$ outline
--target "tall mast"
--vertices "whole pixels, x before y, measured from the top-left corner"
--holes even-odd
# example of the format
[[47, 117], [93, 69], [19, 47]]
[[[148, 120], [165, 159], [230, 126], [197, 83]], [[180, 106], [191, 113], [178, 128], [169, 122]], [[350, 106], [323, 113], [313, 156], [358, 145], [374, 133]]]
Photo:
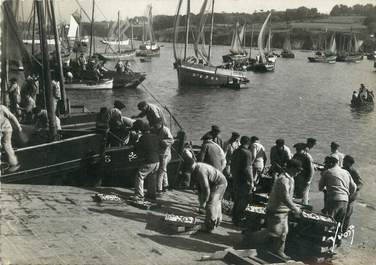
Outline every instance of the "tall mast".
[[216, 0], [212, 0], [212, 4], [211, 17], [211, 23], [210, 40], [208, 52], [208, 62], [210, 62], [211, 54], [211, 50], [213, 42], [213, 37], [214, 21], [214, 1]]
[[8, 43], [8, 31], [7, 24], [8, 24], [5, 20], [5, 13], [2, 17], [1, 39], [1, 55], [2, 53], [1, 62], [1, 91], [0, 95], [1, 101], [0, 99], [0, 104], [6, 105], [6, 101], [5, 97], [7, 89], [8, 75], [8, 53], [7, 49]]
[[49, 132], [50, 140], [53, 141], [55, 140], [57, 135], [56, 120], [54, 105], [52, 92], [51, 85], [51, 75], [50, 70], [49, 55], [46, 35], [47, 31], [47, 27], [44, 14], [43, 1], [35, 0], [38, 16], [38, 21], [40, 25], [40, 42], [42, 53], [42, 67], [43, 77], [45, 92], [46, 102], [46, 106], [48, 118]]
[[186, 59], [187, 52], [187, 48], [189, 43], [189, 36], [190, 20], [190, 0], [188, 0], [187, 3], [187, 10], [186, 27], [186, 33], [185, 31], [186, 35], [185, 39], [184, 54], [184, 59]]
[[120, 11], [118, 11], [118, 52], [120, 55]]
[[66, 95], [64, 81], [63, 69], [61, 57], [61, 50], [56, 22], [55, 12], [54, 7], [54, 0], [50, 0], [51, 18], [51, 22], [54, 34], [57, 63], [59, 74], [59, 79], [61, 91], [61, 99], [63, 103], [63, 113], [66, 113], [67, 108], [66, 107]]
[[134, 49], [133, 42], [134, 35], [133, 34], [133, 20], [131, 20], [131, 49], [133, 50]]
[[94, 33], [94, 12], [95, 4], [95, 0], [93, 0], [92, 3], [92, 13], [91, 24], [91, 28], [90, 45], [89, 55], [90, 57], [92, 56], [92, 52], [94, 48], [94, 35], [93, 37]]
[[251, 39], [250, 47], [249, 52], [249, 58], [251, 58], [251, 56], [252, 50], [251, 52], [252, 48], [253, 41], [254, 31], [254, 24], [252, 24]]

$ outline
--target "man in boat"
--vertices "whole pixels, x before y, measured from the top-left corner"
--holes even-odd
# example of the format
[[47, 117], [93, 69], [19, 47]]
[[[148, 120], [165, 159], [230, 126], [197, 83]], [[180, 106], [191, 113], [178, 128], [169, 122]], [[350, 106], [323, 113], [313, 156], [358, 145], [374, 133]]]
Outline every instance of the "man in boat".
[[174, 142], [174, 139], [168, 127], [163, 125], [162, 119], [158, 119], [154, 127], [154, 132], [158, 135], [160, 143], [159, 167], [158, 172], [157, 182], [158, 188], [158, 192], [166, 191], [169, 185], [167, 171], [167, 166], [171, 159], [171, 147]]
[[350, 174], [353, 180], [357, 186], [356, 192], [351, 196], [349, 197], [349, 201], [346, 213], [345, 219], [343, 223], [343, 231], [346, 232], [349, 227], [350, 222], [350, 218], [353, 212], [354, 201], [358, 198], [360, 189], [362, 188], [363, 184], [363, 182], [359, 174], [355, 168], [353, 166], [355, 162], [354, 158], [350, 155], [346, 155], [344, 158], [343, 163], [343, 169], [347, 170]]
[[54, 107], [54, 111], [58, 113], [57, 114], [58, 116], [59, 112], [57, 108], [58, 104], [58, 103], [61, 99], [61, 93], [60, 84], [58, 76], [54, 75], [53, 75], [51, 83], [52, 92], [52, 96]]
[[190, 168], [192, 181], [197, 182], [199, 200], [200, 208], [199, 206], [200, 211], [204, 209], [206, 213], [204, 226], [201, 231], [207, 232], [211, 232], [215, 227], [219, 225], [222, 220], [222, 207], [221, 203], [227, 186], [227, 182], [225, 177], [221, 171], [206, 163], [196, 162], [192, 159], [190, 161], [191, 165]]
[[4, 148], [4, 150], [8, 157], [8, 162], [10, 166], [7, 172], [13, 172], [17, 170], [20, 166], [17, 157], [12, 146], [11, 138], [12, 140], [13, 126], [19, 133], [22, 132], [22, 128], [15, 115], [12, 114], [9, 109], [5, 106], [0, 104], [0, 140], [1, 138], [0, 146]]
[[77, 61], [81, 71], [86, 71], [87, 62], [85, 57], [83, 53], [81, 53], [78, 59], [78, 61]]
[[307, 151], [307, 144], [303, 143], [298, 143], [294, 145], [296, 152], [292, 158], [301, 162], [302, 166], [302, 171], [296, 175], [295, 180], [295, 187], [294, 194], [297, 199], [302, 199], [302, 203], [308, 205], [309, 201], [309, 191], [314, 172], [314, 166], [312, 158]]
[[[146, 198], [147, 197], [152, 200], [156, 200], [156, 179], [159, 166], [159, 159], [160, 151], [159, 142], [159, 138], [156, 134], [151, 133], [149, 124], [140, 120], [141, 124], [140, 128], [135, 129], [141, 129], [142, 135], [139, 140], [135, 146], [135, 151], [138, 157], [143, 158], [143, 164], [139, 167], [138, 172], [136, 176], [135, 183], [135, 200], [144, 200], [144, 181], [147, 177], [148, 185]], [[139, 124], [137, 120], [134, 125]]]
[[10, 105], [10, 111], [18, 118], [19, 118], [21, 113], [20, 112], [19, 105], [21, 101], [21, 92], [20, 87], [17, 82], [17, 80], [16, 78], [12, 78], [11, 80], [10, 78], [10, 86], [8, 90]]
[[[48, 130], [49, 126], [48, 125], [48, 114], [46, 109], [39, 109], [38, 107], [34, 109], [34, 111], [36, 114], [36, 120], [34, 126], [34, 130], [38, 131], [43, 130]], [[61, 130], [61, 123], [60, 119], [56, 116], [56, 126], [57, 130]]]
[[[321, 172], [321, 178], [319, 182], [319, 191], [325, 191], [324, 201], [325, 205], [325, 213], [331, 216], [338, 222], [343, 224], [346, 216], [349, 198], [353, 197], [357, 190], [357, 186], [348, 171], [339, 167], [338, 164], [338, 155], [332, 155], [325, 158], [325, 170]], [[342, 233], [342, 225], [340, 231]]]
[[365, 101], [367, 98], [367, 90], [364, 84], [360, 84], [359, 93], [359, 98], [363, 101]]
[[282, 169], [285, 168], [287, 161], [291, 159], [292, 158], [292, 154], [289, 148], [285, 144], [285, 143], [284, 139], [277, 139], [275, 143], [277, 143], [271, 148], [270, 153], [270, 162], [271, 164], [270, 173], [274, 180], [278, 175], [278, 174], [282, 173]]
[[267, 159], [264, 146], [259, 142], [259, 138], [256, 136], [252, 136], [250, 140], [251, 140], [251, 143], [249, 147], [250, 150], [252, 155], [253, 179], [254, 178], [257, 184], [261, 175], [264, 169]]
[[223, 149], [223, 141], [220, 136], [220, 128], [216, 125], [212, 125], [211, 127], [211, 131], [208, 132], [204, 134], [204, 136], [200, 139], [203, 140], [205, 136], [205, 135], [210, 134], [213, 138], [212, 140], [216, 143]]
[[351, 102], [352, 105], [357, 105], [359, 102], [358, 92], [357, 91], [353, 91]]
[[339, 167], [342, 167], [343, 165], [343, 160], [345, 156], [343, 153], [339, 152], [339, 146], [340, 146], [339, 144], [335, 142], [331, 142], [330, 149], [331, 147], [331, 151], [330, 155], [334, 155], [338, 156], [338, 163]]
[[240, 147], [234, 151], [231, 162], [231, 172], [233, 180], [233, 194], [234, 204], [232, 214], [232, 220], [235, 225], [239, 225], [241, 221], [244, 216], [245, 210], [250, 200], [250, 196], [254, 186], [253, 172], [252, 165], [252, 155], [249, 149], [250, 143], [250, 138], [246, 136], [242, 136], [240, 142]]
[[232, 192], [233, 188], [232, 184], [231, 163], [232, 157], [234, 152], [239, 148], [240, 144], [239, 140], [240, 136], [240, 134], [236, 132], [232, 132], [231, 138], [227, 141], [225, 141], [224, 146], [224, 150], [226, 162], [226, 166], [223, 172], [227, 179], [228, 183], [228, 188], [226, 191], [225, 198], [231, 200], [233, 196], [230, 194], [234, 193]]
[[140, 101], [137, 106], [140, 111], [139, 115], [133, 116], [131, 117], [134, 119], [141, 118], [146, 116], [147, 119], [150, 125], [150, 126], [154, 126], [156, 123], [158, 119], [162, 119], [163, 123], [163, 125], [167, 125], [163, 112], [159, 107], [154, 104], [150, 103], [148, 103], [145, 101]]
[[226, 162], [225, 155], [222, 149], [218, 144], [213, 141], [213, 136], [210, 134], [205, 134], [203, 138], [203, 143], [200, 152], [198, 156], [198, 161], [206, 163], [221, 171], [222, 172], [226, 166]]
[[294, 186], [294, 179], [301, 170], [302, 166], [301, 162], [292, 158], [286, 164], [286, 168], [283, 173], [281, 173], [274, 183], [271, 191], [266, 209], [267, 232], [271, 240], [271, 251], [285, 259], [290, 259], [284, 252], [285, 250], [285, 244], [288, 232], [288, 215], [291, 210], [295, 215], [299, 216], [301, 212], [300, 208], [293, 202]]
[[108, 140], [110, 145], [113, 146], [117, 146], [121, 145], [127, 141], [129, 134], [129, 129], [133, 126], [134, 122], [134, 120], [125, 116], [123, 116], [122, 110], [126, 109], [126, 106], [120, 101], [115, 99], [114, 103], [114, 107], [110, 110], [109, 117], [109, 135]]
[[123, 73], [125, 68], [125, 67], [122, 61], [120, 59], [115, 66], [115, 68], [116, 72], [121, 73]]

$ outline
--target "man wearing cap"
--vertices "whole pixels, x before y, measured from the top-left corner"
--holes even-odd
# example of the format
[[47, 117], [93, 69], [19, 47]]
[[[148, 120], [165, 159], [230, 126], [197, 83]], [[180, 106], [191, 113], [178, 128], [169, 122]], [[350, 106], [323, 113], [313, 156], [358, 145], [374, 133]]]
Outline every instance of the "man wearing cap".
[[219, 135], [220, 135], [220, 128], [216, 125], [212, 125], [211, 127], [211, 131], [208, 132], [204, 134], [204, 136], [200, 139], [203, 140], [204, 140], [204, 137], [209, 134], [213, 137], [212, 138], [213, 142], [217, 143], [224, 151], [224, 148], [223, 141]]
[[160, 153], [159, 142], [159, 137], [156, 135], [151, 133], [149, 124], [146, 122], [142, 122], [141, 126], [142, 135], [139, 140], [135, 147], [135, 151], [138, 157], [143, 159], [143, 164], [139, 168], [135, 181], [135, 195], [136, 199], [140, 200], [144, 200], [144, 179], [148, 179], [147, 197], [153, 200], [156, 199], [156, 181], [157, 173], [159, 166], [159, 157]]
[[257, 183], [260, 177], [260, 176], [264, 169], [267, 158], [264, 146], [259, 142], [259, 138], [256, 136], [252, 136], [250, 140], [251, 142], [250, 146], [249, 148], [252, 154], [253, 179], [254, 178]]
[[157, 183], [158, 187], [158, 192], [164, 191], [168, 188], [169, 184], [168, 183], [167, 166], [171, 159], [171, 147], [174, 142], [174, 139], [168, 127], [163, 125], [162, 119], [159, 118], [155, 124], [153, 129], [159, 138], [160, 144], [160, 157], [159, 161], [160, 163], [158, 171]]
[[296, 198], [302, 199], [302, 203], [308, 205], [309, 203], [309, 191], [314, 172], [314, 166], [312, 158], [306, 151], [308, 147], [305, 143], [298, 143], [293, 146], [296, 148], [296, 152], [293, 157], [293, 159], [300, 161], [302, 165], [302, 170], [295, 178], [295, 189], [294, 193]]
[[339, 144], [335, 142], [331, 142], [330, 149], [331, 147], [331, 154], [329, 155], [334, 155], [338, 156], [339, 161], [338, 162], [339, 167], [342, 167], [343, 165], [343, 160], [345, 155], [342, 153], [338, 151], [339, 146], [340, 146]]
[[210, 134], [205, 134], [203, 137], [203, 143], [200, 152], [198, 156], [198, 161], [206, 163], [212, 166], [221, 171], [223, 171], [226, 165], [226, 162], [225, 155], [222, 149], [218, 144], [213, 141], [213, 136]]
[[291, 210], [295, 215], [300, 215], [301, 211], [293, 201], [294, 187], [294, 179], [302, 168], [301, 162], [292, 158], [291, 160], [287, 161], [285, 171], [281, 173], [274, 183], [271, 191], [266, 209], [267, 230], [270, 238], [271, 238], [271, 250], [275, 253], [283, 258], [288, 259], [289, 257], [285, 255], [285, 244], [288, 232], [288, 214]]
[[271, 148], [270, 153], [270, 157], [271, 169], [270, 167], [271, 174], [273, 178], [276, 178], [278, 174], [282, 172], [281, 168], [282, 169], [285, 168], [287, 161], [291, 159], [292, 157], [291, 151], [290, 151], [289, 147], [286, 146], [285, 143], [284, 139], [277, 139], [275, 145]]
[[225, 154], [226, 162], [226, 166], [224, 170], [224, 175], [226, 176], [228, 183], [228, 188], [226, 191], [225, 198], [231, 200], [232, 198], [231, 194], [232, 192], [232, 185], [231, 166], [231, 162], [234, 151], [238, 149], [240, 145], [239, 139], [240, 137], [239, 133], [235, 132], [232, 132], [231, 138], [227, 141], [225, 141], [223, 148]]
[[321, 178], [319, 182], [319, 191], [325, 191], [325, 205], [324, 209], [328, 215], [332, 216], [337, 222], [343, 223], [346, 215], [349, 198], [353, 196], [357, 190], [357, 186], [351, 176], [349, 172], [343, 169], [338, 166], [338, 156], [333, 155], [325, 157], [325, 170], [321, 172]]
[[354, 169], [353, 165], [355, 161], [353, 157], [349, 155], [346, 155], [343, 160], [343, 169], [347, 170], [350, 174], [357, 187], [356, 191], [353, 196], [350, 196], [347, 210], [346, 215], [343, 226], [343, 229], [344, 233], [348, 228], [350, 223], [350, 218], [353, 212], [354, 201], [358, 198], [358, 194], [363, 185], [363, 182], [360, 176], [356, 170]]
[[240, 142], [240, 147], [234, 151], [232, 158], [231, 171], [233, 183], [233, 196], [234, 202], [232, 214], [232, 220], [235, 225], [239, 225], [240, 221], [244, 216], [245, 210], [250, 200], [250, 196], [254, 185], [253, 175], [252, 160], [252, 155], [249, 149], [250, 141], [249, 137], [245, 136], [242, 136]]
[[225, 177], [222, 172], [218, 170], [212, 166], [205, 163], [196, 162], [192, 159], [190, 159], [191, 164], [190, 168], [192, 181], [197, 183], [199, 194], [198, 192], [199, 197], [200, 209], [206, 209], [206, 214], [204, 226], [202, 230], [206, 232], [211, 232], [215, 227], [219, 225], [222, 220], [222, 204], [221, 202], [227, 186], [227, 182]]
[[131, 117], [134, 118], [141, 118], [146, 116], [147, 119], [151, 127], [152, 126], [153, 127], [157, 121], [158, 119], [162, 119], [163, 124], [166, 125], [167, 125], [163, 112], [157, 105], [150, 103], [145, 102], [147, 101], [141, 101], [137, 106], [140, 111], [140, 113], [138, 115], [134, 116]]

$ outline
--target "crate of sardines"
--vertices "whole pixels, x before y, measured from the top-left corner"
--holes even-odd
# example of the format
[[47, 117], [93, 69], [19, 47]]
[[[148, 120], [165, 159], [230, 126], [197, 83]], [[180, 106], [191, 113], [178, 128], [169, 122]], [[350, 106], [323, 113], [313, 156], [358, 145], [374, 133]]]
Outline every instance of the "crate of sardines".
[[166, 214], [164, 217], [164, 222], [178, 226], [192, 227], [195, 226], [196, 222], [197, 221], [195, 217], [187, 216], [183, 216], [171, 214]]
[[338, 223], [332, 217], [325, 215], [306, 210], [302, 210], [302, 213], [300, 217], [301, 221], [312, 222], [320, 224], [324, 226], [334, 226]]

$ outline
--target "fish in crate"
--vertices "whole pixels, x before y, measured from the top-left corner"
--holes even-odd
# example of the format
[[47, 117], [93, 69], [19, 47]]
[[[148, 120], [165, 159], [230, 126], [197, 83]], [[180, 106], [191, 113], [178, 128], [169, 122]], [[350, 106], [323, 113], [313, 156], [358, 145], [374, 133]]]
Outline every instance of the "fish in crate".
[[164, 222], [177, 226], [194, 227], [196, 223], [196, 218], [194, 217], [186, 216], [182, 216], [171, 214], [166, 214], [164, 217]]

